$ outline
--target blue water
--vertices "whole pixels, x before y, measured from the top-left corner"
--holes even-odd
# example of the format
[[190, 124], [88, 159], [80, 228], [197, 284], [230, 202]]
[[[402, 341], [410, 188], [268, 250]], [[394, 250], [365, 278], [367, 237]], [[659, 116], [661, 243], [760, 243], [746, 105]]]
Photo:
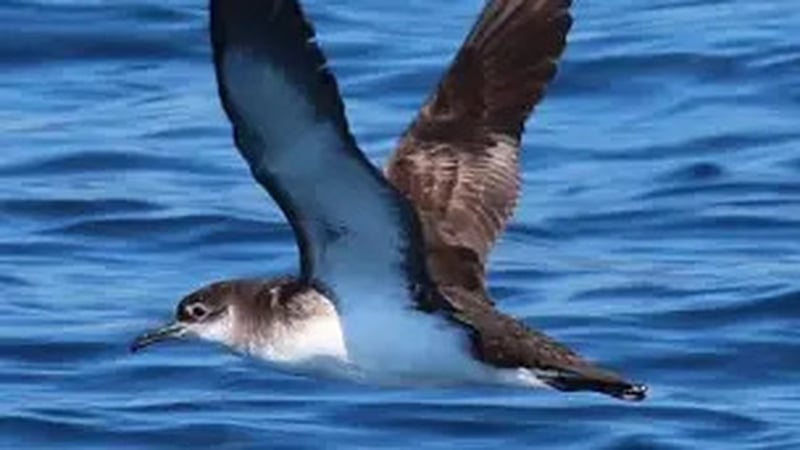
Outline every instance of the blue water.
[[[277, 210], [253, 182], [231, 144], [229, 127], [218, 107], [207, 42], [205, 0], [3, 0], [0, 13], [0, 448], [63, 449], [225, 449], [390, 447], [626, 449], [800, 449], [800, 40], [800, 11], [795, 0], [634, 0], [576, 1], [575, 24], [558, 78], [528, 127], [524, 151], [524, 193], [515, 221], [492, 257], [491, 284], [499, 306], [606, 364], [652, 386], [649, 401], [634, 406], [599, 396], [495, 389], [391, 390], [281, 375], [258, 363], [203, 344], [168, 345], [131, 357], [126, 345], [139, 331], [169, 317], [178, 298], [207, 282], [223, 278], [292, 272], [297, 262], [291, 233]], [[481, 0], [450, 1], [316, 0], [306, 2], [342, 87], [354, 131], [370, 157], [380, 164], [446, 65], [481, 5]]]

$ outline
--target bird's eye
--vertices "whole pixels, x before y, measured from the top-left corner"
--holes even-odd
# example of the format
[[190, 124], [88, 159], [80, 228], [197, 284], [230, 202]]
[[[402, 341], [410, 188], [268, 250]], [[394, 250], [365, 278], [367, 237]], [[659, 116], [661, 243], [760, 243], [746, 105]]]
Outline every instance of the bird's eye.
[[204, 318], [208, 313], [206, 307], [200, 304], [196, 304], [189, 307], [189, 312], [192, 317], [199, 320]]

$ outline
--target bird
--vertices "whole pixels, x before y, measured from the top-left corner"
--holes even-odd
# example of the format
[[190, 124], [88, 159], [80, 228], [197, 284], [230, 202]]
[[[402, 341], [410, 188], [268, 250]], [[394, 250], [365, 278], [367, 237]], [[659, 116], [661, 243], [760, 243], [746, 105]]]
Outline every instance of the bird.
[[299, 0], [210, 0], [210, 38], [219, 99], [232, 126], [233, 142], [256, 180], [277, 204], [292, 228], [299, 252], [298, 273], [268, 278], [246, 278], [213, 282], [180, 299], [172, 322], [138, 336], [131, 345], [132, 352], [166, 340], [192, 338], [218, 343], [238, 353], [253, 356], [285, 372], [391, 386], [457, 386], [482, 385], [595, 392], [631, 402], [646, 399], [648, 388], [591, 362], [562, 343], [497, 309], [487, 287], [487, 256], [510, 219], [520, 194], [519, 160], [525, 124], [553, 78], [572, 23], [571, 0], [489, 0], [438, 85], [401, 137], [383, 172], [370, 162], [360, 149], [348, 125], [338, 84], [317, 41], [314, 29]]

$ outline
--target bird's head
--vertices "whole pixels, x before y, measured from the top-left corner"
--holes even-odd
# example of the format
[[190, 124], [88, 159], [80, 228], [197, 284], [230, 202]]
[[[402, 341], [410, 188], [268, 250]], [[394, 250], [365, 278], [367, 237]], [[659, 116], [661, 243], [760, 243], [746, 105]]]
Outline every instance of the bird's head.
[[194, 292], [183, 298], [179, 303], [176, 309], [174, 320], [160, 327], [144, 333], [135, 339], [131, 345], [131, 351], [135, 352], [158, 342], [192, 336], [229, 345], [233, 344], [234, 336], [234, 305], [236, 296], [232, 284], [223, 282], [209, 285]]

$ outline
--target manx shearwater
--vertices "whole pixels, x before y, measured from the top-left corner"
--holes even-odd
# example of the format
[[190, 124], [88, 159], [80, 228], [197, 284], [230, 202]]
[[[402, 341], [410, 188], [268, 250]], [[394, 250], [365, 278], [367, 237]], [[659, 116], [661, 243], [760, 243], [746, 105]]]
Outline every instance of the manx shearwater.
[[486, 257], [505, 226], [518, 198], [520, 186], [518, 160], [525, 121], [553, 78], [571, 26], [570, 0], [490, 0], [442, 80], [401, 139], [383, 174], [369, 162], [350, 133], [337, 83], [315, 41], [314, 31], [297, 0], [210, 0], [210, 25], [214, 64], [221, 103], [232, 124], [235, 144], [255, 177], [281, 208], [294, 232], [301, 256], [298, 275], [273, 279], [221, 281], [203, 288], [180, 300], [174, 322], [137, 338], [133, 350], [170, 338], [193, 336], [223, 344], [237, 351], [260, 357], [287, 371], [349, 378], [382, 384], [482, 384], [516, 386], [547, 386], [564, 391], [595, 391], [626, 400], [643, 400], [647, 388], [591, 363], [566, 346], [496, 309], [486, 289]]

